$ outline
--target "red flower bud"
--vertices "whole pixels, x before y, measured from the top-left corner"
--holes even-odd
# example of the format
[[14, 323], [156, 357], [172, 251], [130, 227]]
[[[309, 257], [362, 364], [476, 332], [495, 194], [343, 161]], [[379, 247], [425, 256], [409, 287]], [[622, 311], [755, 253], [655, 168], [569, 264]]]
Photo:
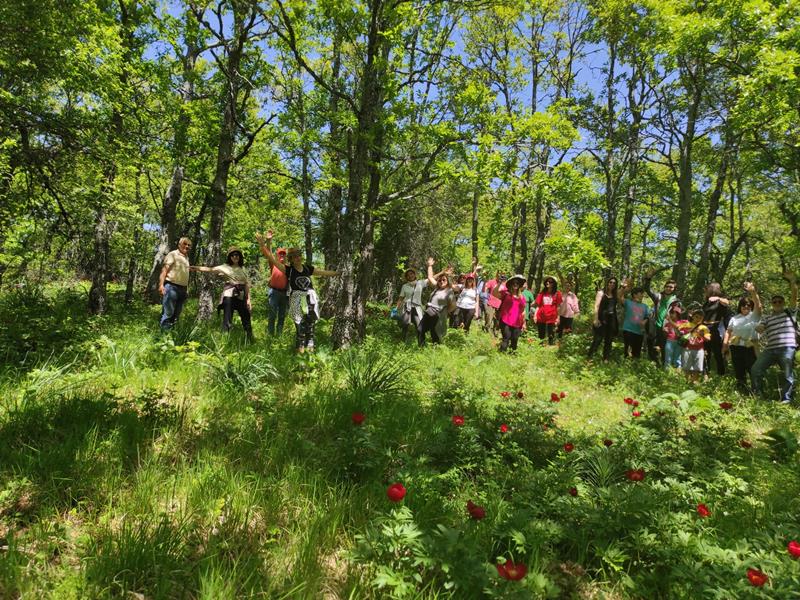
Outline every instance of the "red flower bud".
[[695, 415], [691, 415], [687, 418], [689, 418], [690, 422], [694, 422], [698, 419], [697, 418]]
[[465, 421], [464, 417], [460, 415], [455, 415], [452, 417], [452, 421], [453, 425], [459, 427], [464, 425]]
[[551, 402], [558, 402], [560, 401], [560, 397], [558, 393], [552, 392], [550, 398]]
[[510, 397], [510, 392], [507, 391], [503, 391], [500, 393], [501, 397], [506, 398]]
[[752, 443], [748, 440], [744, 439], [739, 442], [739, 445], [743, 448], [747, 449], [752, 448]]
[[645, 477], [645, 473], [644, 469], [632, 469], [627, 471], [626, 472], [626, 476], [630, 481], [637, 482], [643, 481]]
[[516, 396], [518, 399], [522, 399], [524, 397], [524, 393], [522, 391], [518, 391], [516, 394]]
[[507, 433], [509, 430], [509, 428], [507, 424], [503, 423], [500, 427], [500, 432], [503, 433]]
[[637, 410], [632, 411], [632, 417], [637, 417], [641, 416], [641, 412]]
[[625, 398], [624, 399], [624, 403], [629, 404], [627, 405], [632, 405], [634, 401], [633, 398], [627, 397]]
[[366, 417], [364, 413], [358, 412], [354, 412], [351, 417], [353, 424], [358, 425], [362, 425]]
[[486, 513], [485, 508], [481, 506], [474, 504], [470, 499], [467, 503], [467, 510], [471, 518], [476, 520], [480, 520], [486, 517]]
[[764, 585], [768, 580], [768, 576], [760, 570], [752, 568], [748, 568], [747, 573], [747, 577], [751, 584], [756, 587], [760, 587]]
[[406, 488], [400, 483], [394, 483], [387, 488], [387, 496], [390, 501], [395, 502], [399, 502], [403, 499], [406, 494]]
[[569, 442], [567, 443], [565, 443], [563, 447], [565, 452], [567, 452], [568, 453], [573, 451], [574, 449], [574, 444], [573, 444]]
[[733, 406], [732, 403], [726, 401], [724, 402], [720, 402], [719, 405], [720, 408], [727, 411], [728, 410], [732, 409]]
[[573, 487], [569, 489], [569, 494], [574, 497], [575, 497], [578, 495], [578, 491], [576, 487]]
[[603, 444], [607, 447], [609, 447], [613, 445], [613, 441], [610, 439], [605, 439], [603, 442]]
[[697, 506], [697, 512], [700, 516], [705, 518], [710, 516], [712, 514], [711, 513], [705, 504], [701, 503], [700, 502]]
[[567, 397], [567, 393], [563, 391], [561, 391], [559, 395], [560, 398], [563, 399]]
[[497, 564], [496, 566], [498, 573], [502, 578], [513, 581], [521, 580], [527, 574], [527, 566], [522, 563], [515, 563], [509, 560], [508, 560], [503, 564]]
[[787, 547], [787, 551], [795, 558], [800, 558], [800, 544], [795, 540], [793, 540], [788, 543]]

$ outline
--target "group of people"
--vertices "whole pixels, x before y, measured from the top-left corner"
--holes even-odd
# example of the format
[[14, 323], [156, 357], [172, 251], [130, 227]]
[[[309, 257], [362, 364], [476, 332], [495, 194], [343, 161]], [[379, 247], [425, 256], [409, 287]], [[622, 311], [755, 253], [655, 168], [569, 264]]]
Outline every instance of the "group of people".
[[[552, 277], [546, 277], [541, 290], [535, 295], [529, 290], [526, 278], [519, 274], [509, 277], [498, 270], [490, 280], [483, 279], [483, 269], [474, 258], [471, 270], [454, 278], [453, 269], [449, 267], [437, 273], [433, 272], [434, 258], [427, 260], [427, 276], [419, 279], [415, 269], [409, 268], [404, 272], [405, 280], [392, 313], [399, 322], [406, 342], [412, 327], [416, 333], [418, 345], [424, 345], [429, 333], [432, 343], [438, 343], [448, 327], [463, 328], [468, 335], [474, 320], [482, 320], [482, 329], [494, 336], [499, 332], [501, 336], [500, 351], [515, 350], [520, 336], [530, 323], [535, 324], [540, 338], [550, 344], [554, 343], [556, 335], [560, 338], [571, 331], [573, 321], [580, 311], [577, 297], [572, 290], [571, 282], [559, 274], [563, 291], [559, 291], [559, 283]], [[423, 292], [428, 286], [434, 290], [426, 304], [423, 300]]]
[[[781, 294], [771, 296], [771, 312], [765, 312], [754, 283], [744, 283], [743, 294], [734, 304], [723, 293], [719, 283], [707, 284], [703, 302], [683, 306], [674, 280], [667, 280], [659, 293], [651, 290], [652, 270], [646, 273], [641, 286], [635, 288], [627, 278], [620, 286], [616, 277], [610, 277], [596, 295], [592, 313], [592, 339], [588, 353], [590, 360], [602, 345], [602, 360], [609, 361], [612, 347], [621, 327], [624, 356], [639, 359], [643, 353], [669, 369], [682, 369], [690, 383], [709, 373], [712, 358], [718, 375], [725, 375], [729, 357], [739, 390], [761, 394], [766, 371], [775, 363], [781, 367], [781, 402], [790, 403], [794, 388], [793, 363], [800, 333], [797, 323], [798, 286], [794, 272], [783, 273], [792, 288], [789, 305]], [[393, 311], [407, 342], [413, 326], [418, 345], [440, 342], [448, 327], [462, 328], [468, 335], [474, 320], [493, 336], [500, 335], [499, 351], [516, 350], [521, 332], [534, 325], [543, 344], [551, 344], [572, 331], [574, 320], [581, 312], [571, 279], [545, 277], [540, 290], [534, 294], [524, 276], [516, 274], [509, 277], [498, 270], [490, 280], [483, 277], [483, 269], [474, 258], [471, 270], [455, 278], [451, 266], [434, 273], [434, 258], [428, 258], [425, 278], [418, 278], [415, 268], [405, 270], [405, 280]], [[295, 347], [298, 352], [314, 350], [314, 328], [319, 315], [319, 302], [311, 278], [336, 276], [338, 272], [320, 269], [305, 263], [298, 248], [272, 250], [273, 231], [268, 231], [265, 237], [257, 233], [256, 240], [270, 267], [268, 332], [272, 335], [281, 333], [287, 313], [295, 325]], [[186, 299], [190, 271], [208, 273], [222, 278], [223, 288], [217, 308], [223, 313], [222, 329], [230, 331], [234, 312], [238, 313], [248, 339], [253, 337], [251, 321], [251, 286], [240, 248], [230, 247], [224, 264], [212, 267], [189, 265], [190, 239], [181, 237], [177, 249], [166, 255], [159, 282], [162, 299], [161, 329], [168, 330], [176, 323]], [[432, 290], [427, 300], [422, 296], [427, 287]], [[645, 303], [645, 295], [651, 299], [652, 307]]]
[[[775, 363], [782, 369], [781, 402], [791, 403], [794, 386], [793, 364], [800, 334], [797, 323], [798, 288], [794, 273], [786, 271], [783, 276], [790, 282], [791, 292], [789, 308], [783, 295], [775, 293], [771, 298], [771, 312], [765, 314], [756, 286], [750, 282], [744, 282], [742, 295], [735, 304], [723, 294], [720, 284], [713, 281], [706, 286], [703, 301], [685, 306], [680, 300], [674, 279], [667, 280], [660, 293], [651, 290], [652, 272], [645, 274], [642, 287], [632, 287], [628, 279], [618, 286], [617, 278], [609, 278], [596, 296], [593, 313], [593, 337], [589, 352], [590, 358], [603, 345], [603, 360], [607, 361], [621, 321], [625, 356], [639, 358], [644, 345], [650, 358], [669, 368], [682, 369], [690, 382], [695, 382], [710, 371], [712, 358], [719, 376], [726, 375], [728, 357], [731, 362], [738, 387], [742, 392], [761, 393], [766, 372]], [[652, 300], [652, 307], [643, 302], [645, 294]]]
[[[771, 312], [765, 315], [755, 285], [747, 281], [734, 308], [717, 282], [706, 285], [703, 301], [685, 306], [679, 298], [675, 280], [667, 280], [659, 293], [651, 290], [652, 270], [645, 275], [641, 286], [634, 287], [628, 278], [620, 286], [616, 278], [610, 277], [596, 295], [592, 313], [592, 339], [588, 353], [590, 360], [602, 345], [602, 360], [609, 361], [613, 343], [621, 328], [624, 356], [639, 360], [643, 352], [666, 368], [682, 370], [692, 384], [709, 373], [712, 359], [718, 375], [725, 375], [729, 357], [738, 386], [742, 392], [761, 393], [766, 372], [775, 363], [782, 369], [781, 401], [787, 403], [792, 400], [794, 386], [793, 363], [800, 333], [797, 323], [797, 281], [793, 272], [783, 273], [791, 287], [790, 309], [781, 293], [771, 296]], [[500, 351], [515, 350], [521, 333], [534, 324], [541, 342], [551, 344], [571, 331], [580, 308], [570, 280], [558, 273], [561, 287], [554, 277], [545, 277], [541, 289], [535, 294], [529, 289], [527, 279], [521, 275], [506, 276], [498, 271], [492, 279], [484, 280], [481, 267], [474, 259], [471, 271], [454, 278], [452, 267], [433, 273], [434, 259], [428, 258], [426, 278], [418, 278], [414, 268], [405, 270], [405, 280], [392, 313], [399, 322], [405, 342], [413, 326], [419, 346], [424, 345], [429, 334], [432, 343], [439, 343], [447, 327], [460, 327], [468, 334], [473, 321], [481, 319], [484, 331], [501, 334]], [[428, 301], [424, 302], [423, 291], [429, 287], [434, 289]], [[645, 295], [651, 299], [652, 306], [645, 303]]]
[[[272, 335], [281, 333], [287, 312], [295, 325], [295, 346], [298, 353], [314, 349], [314, 325], [319, 316], [318, 299], [313, 287], [312, 276], [328, 277], [337, 275], [336, 271], [318, 269], [311, 265], [304, 264], [300, 250], [296, 248], [278, 248], [274, 254], [271, 247], [274, 232], [268, 231], [266, 235], [257, 234], [256, 238], [261, 252], [267, 259], [271, 270], [269, 284], [269, 312], [268, 331]], [[250, 280], [244, 268], [244, 255], [238, 247], [229, 247], [225, 263], [212, 267], [190, 265], [188, 258], [192, 242], [187, 238], [180, 238], [177, 249], [166, 255], [160, 276], [159, 287], [162, 299], [161, 329], [165, 331], [171, 329], [179, 317], [186, 299], [190, 271], [208, 273], [222, 278], [223, 290], [216, 310], [223, 312], [222, 329], [227, 332], [231, 329], [233, 312], [238, 313], [247, 337], [253, 339], [251, 320], [252, 309]]]

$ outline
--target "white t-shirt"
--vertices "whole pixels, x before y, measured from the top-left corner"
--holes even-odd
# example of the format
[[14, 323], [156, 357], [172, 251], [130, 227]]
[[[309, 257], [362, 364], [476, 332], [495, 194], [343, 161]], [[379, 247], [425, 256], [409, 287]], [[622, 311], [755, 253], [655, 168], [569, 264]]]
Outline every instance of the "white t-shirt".
[[164, 265], [170, 268], [166, 277], [166, 281], [183, 286], [188, 286], [189, 280], [189, 262], [187, 257], [182, 254], [179, 250], [173, 250], [165, 256]]
[[729, 344], [733, 346], [744, 346], [746, 347], [753, 346], [758, 336], [755, 328], [760, 320], [760, 315], [752, 310], [748, 315], [737, 314], [730, 318], [727, 329], [730, 333]]
[[478, 296], [476, 288], [466, 288], [462, 290], [458, 298], [457, 307], [463, 309], [470, 309], [474, 310], [477, 304], [477, 300]]

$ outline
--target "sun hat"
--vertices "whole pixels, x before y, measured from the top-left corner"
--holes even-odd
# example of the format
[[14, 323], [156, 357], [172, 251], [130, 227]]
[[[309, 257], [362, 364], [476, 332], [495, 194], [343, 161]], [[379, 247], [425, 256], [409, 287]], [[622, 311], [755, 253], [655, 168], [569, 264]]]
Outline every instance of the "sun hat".
[[523, 275], [519, 274], [515, 274], [506, 280], [506, 285], [509, 285], [512, 281], [517, 280], [521, 281], [520, 282], [520, 286], [521, 286], [526, 282], [526, 278]]
[[231, 246], [228, 250], [226, 256], [226, 260], [230, 265], [230, 258], [232, 254], [239, 254], [240, 258], [240, 266], [242, 266], [244, 261], [243, 253], [239, 248], [235, 246]]

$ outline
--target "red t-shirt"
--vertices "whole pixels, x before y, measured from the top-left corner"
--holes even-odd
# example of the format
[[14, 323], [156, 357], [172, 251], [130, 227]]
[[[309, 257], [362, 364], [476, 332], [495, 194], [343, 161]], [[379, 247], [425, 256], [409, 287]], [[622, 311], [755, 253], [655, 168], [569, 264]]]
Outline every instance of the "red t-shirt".
[[558, 309], [562, 302], [562, 294], [558, 290], [555, 294], [539, 293], [536, 298], [537, 311], [536, 312], [536, 319], [537, 323], [554, 324], [558, 322]]
[[513, 327], [521, 328], [524, 324], [526, 299], [521, 295], [516, 297], [504, 290], [501, 294], [501, 305], [499, 309], [499, 317], [501, 322]]
[[288, 281], [287, 276], [276, 267], [273, 266], [271, 276], [269, 282], [269, 287], [273, 289], [281, 291], [286, 290], [288, 285]]

